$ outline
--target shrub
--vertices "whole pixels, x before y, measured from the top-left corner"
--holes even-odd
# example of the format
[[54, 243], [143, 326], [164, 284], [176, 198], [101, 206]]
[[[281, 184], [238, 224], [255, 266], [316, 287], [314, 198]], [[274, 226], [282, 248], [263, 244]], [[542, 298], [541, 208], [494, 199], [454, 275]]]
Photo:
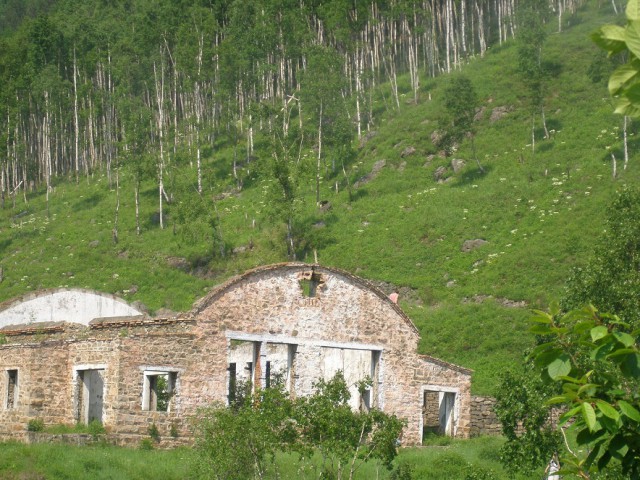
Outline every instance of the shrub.
[[157, 425], [153, 422], [148, 428], [148, 433], [152, 440], [156, 442], [160, 442], [160, 434]]
[[40, 432], [44, 430], [44, 422], [41, 418], [30, 419], [27, 425], [27, 431], [32, 432]]
[[139, 446], [140, 450], [144, 450], [148, 451], [154, 449], [154, 443], [152, 439], [148, 438], [143, 438], [140, 442]]

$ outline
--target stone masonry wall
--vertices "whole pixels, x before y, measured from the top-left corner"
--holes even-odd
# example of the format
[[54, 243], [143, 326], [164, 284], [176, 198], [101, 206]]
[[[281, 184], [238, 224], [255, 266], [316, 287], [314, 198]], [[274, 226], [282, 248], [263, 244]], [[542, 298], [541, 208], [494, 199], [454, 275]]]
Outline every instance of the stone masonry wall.
[[[78, 370], [100, 369], [104, 378], [102, 419], [108, 433], [122, 443], [133, 444], [148, 436], [150, 426], [154, 425], [166, 443], [179, 443], [190, 436], [190, 423], [198, 408], [212, 402], [227, 403], [231, 339], [253, 342], [257, 345], [279, 344], [278, 355], [291, 355], [294, 360], [290, 373], [294, 396], [311, 393], [313, 382], [327, 371], [339, 368], [339, 362], [360, 362], [351, 366], [353, 373], [371, 368], [376, 373], [378, 384], [373, 387], [372, 405], [409, 421], [402, 439], [404, 445], [419, 444], [422, 438], [424, 390], [455, 393], [456, 436], [468, 436], [471, 429], [470, 371], [417, 353], [419, 332], [402, 311], [381, 293], [362, 280], [334, 269], [289, 264], [258, 269], [217, 288], [199, 302], [192, 312], [170, 319], [127, 318], [92, 321], [89, 326], [58, 324], [40, 330], [11, 332], [5, 345], [0, 345], [0, 394], [6, 396], [7, 370], [17, 369], [19, 373], [19, 400], [15, 408], [6, 409], [5, 398], [0, 398], [0, 438], [24, 438], [28, 419], [42, 418], [46, 424], [74, 424], [78, 418]], [[175, 390], [166, 412], [149, 410], [145, 403], [145, 372], [152, 376], [161, 371], [175, 378]], [[303, 284], [311, 278], [316, 282], [315, 296], [304, 290]], [[267, 361], [270, 349], [262, 347], [260, 361]], [[266, 366], [256, 366], [257, 376]]]
[[[419, 336], [413, 324], [390, 302], [357, 280], [317, 267], [314, 274], [321, 277], [321, 284], [314, 298], [306, 298], [299, 283], [310, 268], [304, 267], [263, 271], [235, 282], [204, 300], [197, 313], [199, 336], [213, 341], [217, 334], [239, 332], [257, 340], [298, 344], [312, 344], [316, 342], [341, 345], [346, 348], [367, 345], [381, 350], [379, 406], [385, 410], [407, 419], [409, 423], [402, 440], [406, 444], [416, 444], [421, 442], [422, 408], [422, 394], [424, 385], [448, 387], [455, 385], [458, 389], [458, 435], [468, 436], [469, 415], [470, 372], [463, 369], [454, 369], [444, 363], [436, 364], [415, 354]], [[297, 367], [298, 383], [305, 390], [294, 394], [307, 394], [313, 378], [319, 378], [321, 367], [313, 354], [313, 347], [301, 348], [299, 361], [303, 355], [309, 357]], [[305, 366], [317, 371], [300, 371]], [[204, 351], [215, 352], [215, 348], [208, 347]], [[217, 382], [227, 382], [221, 375]]]
[[470, 433], [472, 436], [485, 435], [502, 435], [502, 427], [494, 411], [494, 407], [496, 402], [495, 398], [482, 396], [473, 396], [471, 399], [471, 418]]

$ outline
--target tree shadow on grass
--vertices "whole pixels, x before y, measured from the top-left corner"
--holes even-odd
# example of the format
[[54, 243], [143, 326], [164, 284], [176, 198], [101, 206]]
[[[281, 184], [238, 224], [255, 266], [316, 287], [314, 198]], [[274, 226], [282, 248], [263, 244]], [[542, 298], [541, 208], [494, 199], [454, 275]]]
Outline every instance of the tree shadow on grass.
[[95, 207], [104, 197], [104, 193], [99, 191], [83, 198], [79, 201], [74, 204], [74, 210], [87, 210]]
[[465, 187], [476, 183], [489, 175], [493, 169], [493, 167], [489, 165], [483, 165], [483, 171], [480, 170], [474, 162], [471, 166], [471, 163], [463, 172], [455, 177], [455, 181], [451, 183], [451, 187]]

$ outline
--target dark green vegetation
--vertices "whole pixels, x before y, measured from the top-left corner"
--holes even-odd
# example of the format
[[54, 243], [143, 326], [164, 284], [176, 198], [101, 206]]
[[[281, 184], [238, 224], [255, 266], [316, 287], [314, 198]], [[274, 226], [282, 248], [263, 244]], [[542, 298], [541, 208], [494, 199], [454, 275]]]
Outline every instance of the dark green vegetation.
[[[134, 82], [115, 86], [146, 92], [147, 105], [137, 96], [118, 93], [79, 97], [79, 143], [86, 141], [92, 114], [97, 129], [111, 104], [122, 116], [119, 124], [126, 136], [98, 142], [101, 162], [87, 174], [83, 162], [90, 157], [89, 146], [75, 169], [73, 42], [66, 44], [62, 103], [51, 104], [51, 142], [56, 138], [55, 116], [63, 113], [72, 133], [65, 146], [63, 175], [51, 176], [31, 163], [38, 189], [8, 189], [0, 216], [0, 260], [3, 271], [0, 301], [41, 288], [64, 286], [93, 288], [141, 301], [151, 309], [185, 310], [216, 283], [252, 267], [292, 257], [313, 263], [315, 250], [320, 263], [343, 268], [368, 279], [391, 283], [401, 291], [400, 303], [422, 332], [421, 351], [475, 369], [474, 392], [493, 394], [499, 372], [520, 362], [522, 351], [531, 344], [525, 321], [530, 307], [540, 308], [561, 297], [572, 268], [585, 265], [617, 188], [638, 181], [637, 142], [629, 129], [629, 167], [612, 180], [611, 153], [622, 160], [622, 119], [614, 115], [606, 87], [586, 75], [599, 52], [587, 37], [602, 23], [615, 21], [610, 3], [593, 1], [564, 18], [562, 33], [547, 23], [542, 57], [548, 66], [543, 95], [549, 138], [537, 131], [535, 153], [531, 148], [531, 111], [528, 88], [519, 75], [517, 43], [506, 41], [471, 59], [462, 67], [476, 94], [481, 113], [473, 124], [475, 150], [484, 172], [474, 163], [471, 139], [464, 139], [452, 155], [467, 162], [457, 174], [450, 167], [451, 157], [439, 156], [431, 136], [445, 115], [444, 101], [449, 76], [429, 77], [429, 64], [420, 68], [418, 89], [412, 73], [387, 77], [361, 91], [362, 140], [356, 141], [356, 96], [335, 98], [311, 82], [300, 94], [304, 121], [300, 128], [298, 104], [253, 103], [253, 150], [249, 155], [249, 112], [239, 118], [231, 107], [201, 114], [191, 103], [175, 132], [171, 115], [158, 129], [159, 104], [172, 113], [174, 74], [169, 53], [191, 73], [178, 77], [191, 94], [198, 88], [213, 92], [209, 79], [198, 83], [197, 37], [182, 46], [172, 40], [207, 31], [209, 46], [216, 27], [185, 23], [182, 34], [163, 26], [170, 49], [160, 50], [163, 38], [144, 39], [152, 30], [136, 29], [137, 38], [120, 37], [112, 16], [91, 11], [86, 1], [70, 16], [71, 2], [59, 2], [59, 9], [50, 9], [49, 26], [40, 19], [5, 34], [0, 52], [22, 52], [23, 57], [2, 56], [3, 73], [23, 71], [37, 52], [21, 51], [39, 27], [62, 29], [62, 18], [86, 18], [95, 23], [73, 26], [113, 34], [112, 76]], [[78, 67], [78, 81], [94, 74], [96, 62], [108, 72], [107, 47], [85, 46], [83, 52], [96, 54], [96, 61]], [[25, 159], [25, 148], [12, 145], [13, 119], [3, 127], [0, 163], [6, 167], [6, 150]], [[340, 84], [330, 49], [317, 49], [322, 78]], [[5, 90], [2, 99], [14, 120], [29, 98], [22, 89], [19, 106]], [[145, 64], [122, 75], [116, 48]], [[465, 240], [481, 238], [489, 242], [467, 253], [460, 250]], [[164, 177], [163, 216], [159, 214], [159, 169], [162, 164]], [[136, 235], [136, 192], [139, 178], [140, 235]], [[38, 82], [40, 113], [46, 111], [43, 93], [50, 87]], [[216, 99], [236, 93], [235, 84], [215, 91]], [[165, 67], [164, 87], [160, 73], [153, 77], [153, 58]], [[384, 160], [385, 166], [367, 183], [360, 180]], [[11, 82], [34, 81], [33, 72], [25, 71], [23, 76], [13, 75]], [[202, 164], [202, 195], [198, 195], [198, 149]], [[38, 79], [51, 79], [43, 69], [55, 67], [44, 58]], [[81, 49], [80, 36], [64, 31], [64, 38], [76, 38], [76, 59]], [[433, 178], [439, 166], [447, 167], [441, 184]], [[240, 63], [252, 61], [240, 55], [227, 57]], [[165, 134], [161, 159], [159, 147], [160, 129]], [[323, 210], [316, 207], [316, 199], [329, 202]], [[246, 43], [238, 25], [237, 44]], [[135, 11], [121, 17], [134, 22]], [[157, 92], [164, 93], [164, 101], [155, 102]], [[150, 23], [155, 14], [148, 10], [145, 17]], [[398, 61], [399, 72], [411, 69]], [[283, 122], [291, 114], [286, 135]], [[330, 44], [342, 41], [336, 32]], [[219, 66], [233, 72], [233, 64]], [[179, 53], [190, 45], [194, 52]], [[114, 153], [108, 164], [106, 151]], [[503, 110], [502, 118], [490, 117]]]
[[[194, 475], [203, 479], [230, 480], [252, 478], [281, 478], [281, 465], [273, 459], [278, 455], [293, 453], [291, 459], [300, 472], [308, 472], [312, 478], [350, 479], [367, 465], [374, 463], [378, 469], [391, 471], [398, 452], [397, 442], [405, 423], [398, 418], [375, 409], [368, 411], [364, 407], [355, 412], [348, 402], [351, 396], [343, 374], [339, 372], [329, 381], [320, 380], [315, 384], [313, 395], [291, 399], [282, 385], [274, 385], [250, 395], [235, 395], [236, 400], [229, 406], [215, 405], [200, 409], [194, 422], [196, 441], [194, 450], [198, 460], [193, 463]], [[361, 393], [373, 383], [369, 380], [360, 382], [358, 387]], [[248, 391], [241, 385], [239, 393]]]
[[[50, 444], [28, 445], [5, 443], [0, 445], [0, 477], [9, 480], [34, 478], [55, 479], [81, 479], [85, 478], [106, 479], [135, 479], [160, 478], [168, 480], [189, 478], [190, 472], [189, 465], [194, 459], [191, 451], [184, 449], [167, 451], [155, 450], [151, 451], [126, 449], [104, 445], [83, 448]], [[413, 471], [413, 478], [424, 480], [505, 480], [514, 478], [507, 475], [499, 463], [496, 452], [502, 443], [500, 438], [482, 437], [465, 441], [455, 440], [441, 441], [425, 448], [402, 449], [395, 464], [404, 466], [397, 471]], [[317, 467], [301, 470], [295, 454], [277, 455], [276, 462], [283, 478], [316, 479]], [[372, 463], [364, 465], [356, 474], [355, 479], [390, 478], [389, 471]], [[516, 476], [516, 480], [526, 480], [532, 477]], [[399, 476], [395, 480], [407, 478]]]

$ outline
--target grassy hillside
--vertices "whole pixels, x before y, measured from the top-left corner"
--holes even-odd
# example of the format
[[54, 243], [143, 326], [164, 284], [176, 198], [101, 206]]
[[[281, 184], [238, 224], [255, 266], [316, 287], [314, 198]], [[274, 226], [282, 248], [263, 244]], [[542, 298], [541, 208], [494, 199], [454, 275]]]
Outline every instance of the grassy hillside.
[[[587, 37], [598, 25], [614, 20], [607, 4], [598, 9], [593, 1], [565, 26], [562, 33], [550, 33], [542, 56], [554, 65], [555, 76], [549, 79], [545, 101], [551, 139], [544, 140], [538, 130], [535, 153], [531, 152], [530, 119], [523, 86], [516, 73], [516, 47], [512, 42], [493, 49], [483, 58], [476, 58], [462, 69], [472, 81], [483, 105], [477, 124], [476, 147], [485, 173], [480, 172], [472, 159], [469, 141], [462, 144], [453, 157], [466, 160], [466, 167], [454, 174], [450, 158], [439, 157], [430, 137], [442, 112], [441, 97], [449, 77], [422, 80], [421, 102], [412, 103], [408, 78], [398, 79], [406, 101], [399, 109], [391, 109], [389, 85], [381, 86], [375, 105], [377, 123], [359, 147], [356, 165], [348, 172], [353, 183], [376, 168], [378, 175], [354, 190], [351, 202], [345, 188], [336, 193], [331, 177], [324, 180], [322, 194], [331, 207], [321, 212], [315, 207], [313, 183], [309, 182], [300, 235], [302, 260], [313, 262], [313, 247], [320, 263], [342, 268], [401, 292], [400, 303], [422, 332], [421, 351], [475, 369], [474, 392], [491, 394], [500, 371], [518, 362], [531, 340], [525, 332], [529, 308], [540, 308], [563, 295], [564, 282], [572, 268], [585, 263], [602, 228], [603, 218], [617, 188], [637, 182], [640, 175], [638, 143], [631, 135], [629, 168], [621, 170], [621, 118], [615, 116], [604, 83], [592, 83], [586, 72], [598, 52]], [[183, 311], [216, 284], [251, 267], [286, 260], [285, 227], [268, 215], [266, 189], [269, 181], [260, 171], [260, 162], [251, 165], [243, 190], [234, 192], [230, 166], [233, 152], [228, 145], [218, 144], [209, 153], [207, 167], [213, 182], [205, 197], [214, 197], [228, 254], [225, 258], [212, 254], [211, 233], [204, 227], [196, 237], [187, 235], [177, 220], [178, 197], [168, 208], [168, 227], [161, 231], [157, 223], [157, 189], [152, 181], [145, 183], [142, 198], [143, 234], [136, 236], [132, 179], [120, 177], [119, 243], [113, 244], [112, 233], [116, 202], [115, 179], [97, 171], [88, 183], [59, 180], [51, 196], [48, 216], [43, 190], [8, 203], [0, 211], [0, 263], [5, 275], [0, 287], [0, 301], [37, 289], [63, 286], [93, 288], [144, 303], [152, 312], [164, 308]], [[192, 185], [196, 174], [187, 165], [172, 171], [173, 185]], [[610, 150], [620, 161], [619, 178], [612, 180]], [[478, 239], [488, 242], [468, 252], [462, 251], [464, 241]], [[439, 183], [433, 178], [438, 167], [446, 167], [447, 182]], [[496, 120], [498, 110], [506, 112]]]

